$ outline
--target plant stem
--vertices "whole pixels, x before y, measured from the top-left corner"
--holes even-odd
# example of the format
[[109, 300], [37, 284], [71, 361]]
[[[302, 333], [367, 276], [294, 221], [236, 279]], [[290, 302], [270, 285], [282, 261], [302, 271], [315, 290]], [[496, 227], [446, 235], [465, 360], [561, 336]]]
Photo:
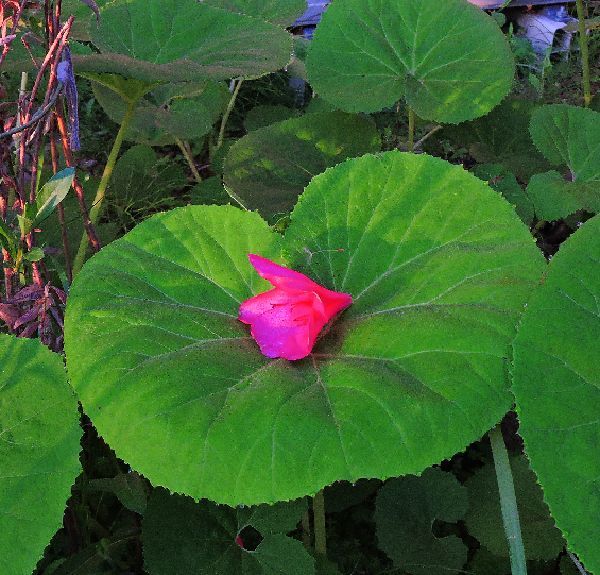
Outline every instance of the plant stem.
[[[131, 123], [137, 106], [138, 100], [129, 102], [124, 116], [114, 142], [105, 167], [92, 205], [89, 212], [89, 217], [93, 225], [97, 225], [102, 212], [102, 206], [108, 185], [114, 169], [123, 141], [125, 135]], [[85, 261], [88, 243], [88, 235], [84, 233], [81, 239], [79, 249], [73, 263], [73, 274], [75, 277], [81, 269]]]
[[584, 100], [584, 106], [589, 107], [591, 103], [591, 86], [588, 42], [586, 28], [585, 13], [583, 0], [577, 0], [576, 4], [577, 10], [579, 33], [580, 54], [582, 62], [582, 73]]
[[176, 143], [183, 155], [186, 160], [197, 184], [202, 182], [202, 178], [195, 164], [195, 162], [187, 141], [184, 141], [176, 137]]
[[243, 81], [242, 79], [239, 79], [236, 84], [229, 102], [225, 111], [223, 115], [216, 145], [215, 150], [219, 150], [223, 143], [225, 135], [226, 125], [230, 115], [233, 109]]
[[522, 538], [512, 473], [508, 456], [499, 424], [489, 434], [493, 455], [499, 492], [503, 522], [509, 548], [512, 575], [527, 575], [526, 558]]
[[305, 512], [302, 517], [302, 537], [303, 543], [306, 549], [310, 548], [311, 537], [310, 524], [309, 508]]
[[587, 573], [585, 569], [581, 563], [575, 555], [569, 551], [567, 551], [567, 554], [578, 570], [582, 575], [587, 575]]
[[413, 153], [414, 147], [415, 125], [416, 116], [413, 109], [409, 105], [408, 110], [408, 151]]
[[325, 513], [324, 490], [320, 490], [313, 498], [313, 518], [314, 544], [316, 554], [325, 557], [327, 552], [326, 547], [326, 526]]

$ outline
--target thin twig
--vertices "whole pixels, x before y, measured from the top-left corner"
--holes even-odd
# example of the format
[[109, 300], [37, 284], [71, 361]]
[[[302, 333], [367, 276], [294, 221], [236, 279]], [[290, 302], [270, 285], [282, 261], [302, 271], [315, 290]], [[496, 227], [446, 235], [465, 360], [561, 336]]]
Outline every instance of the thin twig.
[[232, 111], [234, 107], [240, 89], [243, 82], [243, 79], [240, 78], [237, 82], [233, 91], [232, 95], [225, 111], [223, 115], [221, 123], [216, 146], [216, 150], [220, 149], [224, 141], [225, 133], [227, 122]]

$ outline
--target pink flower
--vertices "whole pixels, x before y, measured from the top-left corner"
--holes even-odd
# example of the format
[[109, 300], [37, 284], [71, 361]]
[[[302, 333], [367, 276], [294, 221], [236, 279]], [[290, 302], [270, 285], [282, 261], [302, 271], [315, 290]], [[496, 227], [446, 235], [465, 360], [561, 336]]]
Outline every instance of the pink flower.
[[309, 355], [321, 330], [332, 318], [352, 303], [352, 297], [348, 294], [329, 290], [319, 285], [303, 274], [278, 265], [267, 259], [257, 255], [248, 254], [250, 262], [260, 275], [274, 286], [272, 290], [265, 292], [243, 302], [240, 307], [239, 320], [251, 326], [251, 333], [265, 356], [273, 358], [280, 357], [290, 360], [299, 360]]

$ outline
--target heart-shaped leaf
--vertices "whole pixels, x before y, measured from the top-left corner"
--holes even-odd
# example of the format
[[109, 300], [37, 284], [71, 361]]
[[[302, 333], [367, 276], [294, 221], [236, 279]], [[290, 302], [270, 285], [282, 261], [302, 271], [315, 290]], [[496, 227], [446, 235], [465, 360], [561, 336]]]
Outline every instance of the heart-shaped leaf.
[[[299, 541], [284, 535], [295, 528], [306, 508], [306, 500], [240, 509], [228, 508], [205, 502], [196, 503], [192, 498], [171, 494], [158, 488], [151, 497], [144, 517], [143, 528], [144, 560], [146, 570], [152, 575], [212, 575], [216, 573], [248, 575], [310, 575], [315, 573], [314, 560]], [[260, 541], [246, 541], [244, 528], [250, 526], [256, 530]], [[244, 548], [254, 542], [255, 549]]]
[[535, 144], [553, 165], [568, 166], [573, 176], [573, 181], [580, 182], [596, 181], [600, 180], [600, 113], [584, 108], [563, 104], [554, 104], [538, 108], [532, 115], [530, 127], [531, 135]]
[[221, 8], [232, 11], [237, 13], [241, 13], [285, 26], [291, 25], [295, 20], [301, 16], [306, 9], [307, 5], [306, 0], [199, 0], [204, 4]]
[[126, 77], [147, 81], [176, 82], [200, 81], [205, 79], [220, 80], [236, 77], [257, 77], [283, 67], [290, 61], [292, 44], [290, 35], [280, 27], [255, 18], [204, 5], [194, 0], [115, 0], [102, 7], [99, 24], [90, 23], [90, 39], [101, 53], [73, 56], [74, 70], [121, 74]]
[[395, 567], [400, 568], [405, 572], [417, 575], [443, 575], [454, 572], [461, 572], [467, 558], [467, 547], [455, 534], [439, 538], [435, 536], [432, 530], [435, 519], [454, 523], [463, 518], [467, 509], [467, 492], [453, 475], [436, 468], [426, 470], [421, 477], [411, 476], [390, 480], [380, 491], [377, 497], [375, 516], [379, 546], [394, 562]]
[[63, 513], [74, 479], [81, 470], [78, 457], [80, 433], [77, 400], [67, 382], [62, 357], [51, 352], [37, 341], [0, 334], [0, 572], [4, 575], [21, 575], [32, 572], [52, 536], [61, 525]]
[[585, 210], [592, 213], [600, 213], [600, 181], [567, 182], [557, 171], [551, 171], [540, 174], [535, 174], [531, 179], [527, 188], [527, 195], [533, 204], [537, 219], [551, 221], [566, 217], [580, 210]]
[[[88, 414], [117, 453], [151, 481], [175, 491], [230, 504], [270, 502], [311, 494], [336, 480], [416, 473], [462, 449], [496, 423], [511, 404], [505, 373], [507, 352], [517, 318], [542, 269], [544, 260], [512, 207], [488, 186], [459, 167], [428, 156], [391, 152], [350, 160], [314, 178], [294, 210], [285, 238], [275, 234], [257, 214], [226, 206], [193, 206], [154, 216], [92, 258], [75, 279], [68, 301], [65, 338], [70, 377]], [[237, 320], [240, 302], [270, 287], [251, 268], [246, 254], [253, 253], [285, 262], [328, 288], [352, 293], [355, 301], [305, 360], [293, 362], [262, 357], [246, 326]]]
[[470, 122], [466, 122], [455, 126], [445, 126], [440, 133], [441, 137], [450, 139], [457, 147], [465, 147], [478, 162], [499, 164], [512, 172], [519, 178], [526, 181], [535, 173], [548, 170], [551, 165], [536, 148], [524, 127], [530, 124], [532, 112], [536, 109], [536, 105], [530, 101], [518, 99], [507, 99], [491, 112], [483, 117]]
[[524, 438], [528, 456], [544, 491], [544, 496], [558, 527], [562, 529], [569, 544], [591, 572], [600, 571], [600, 524], [597, 519], [600, 506], [600, 457], [598, 451], [600, 440], [600, 361], [600, 323], [598, 319], [600, 292], [600, 269], [598, 258], [600, 251], [600, 217], [596, 216], [587, 222], [561, 246], [559, 253], [552, 259], [544, 283], [535, 292], [524, 315], [514, 346], [513, 386], [521, 424], [519, 432]]
[[339, 112], [326, 112], [315, 114], [310, 114], [276, 123], [254, 131], [239, 140], [231, 146], [225, 160], [224, 169], [224, 184], [246, 208], [259, 211], [264, 217], [287, 213], [294, 205], [298, 197], [313, 176], [348, 158], [380, 150], [381, 142], [376, 127], [370, 118]]
[[464, 0], [343, 0], [337, 0], [328, 9], [317, 29], [307, 60], [308, 77], [316, 92], [343, 110], [373, 112], [392, 105], [403, 97], [419, 116], [425, 119], [455, 123], [481, 116], [498, 104], [511, 88], [514, 71], [514, 61], [506, 40], [494, 20]]

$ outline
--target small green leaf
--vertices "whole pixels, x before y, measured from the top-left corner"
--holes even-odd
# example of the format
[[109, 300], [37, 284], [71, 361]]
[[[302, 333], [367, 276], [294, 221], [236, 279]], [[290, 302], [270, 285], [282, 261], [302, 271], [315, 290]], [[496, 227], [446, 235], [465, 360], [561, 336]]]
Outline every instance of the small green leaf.
[[567, 166], [571, 171], [575, 182], [600, 181], [600, 113], [593, 110], [565, 104], [554, 104], [538, 108], [531, 117], [530, 130], [534, 143], [553, 165], [560, 166]]
[[37, 211], [32, 223], [34, 227], [47, 218], [53, 212], [57, 205], [63, 201], [71, 188], [75, 173], [75, 168], [69, 167], [55, 174], [38, 192], [36, 199], [36, 207]]
[[276, 123], [249, 133], [231, 146], [225, 160], [224, 169], [224, 183], [227, 189], [232, 191], [246, 208], [259, 211], [263, 216], [269, 218], [277, 214], [285, 214], [292, 208], [300, 194], [313, 176], [348, 158], [380, 150], [381, 142], [374, 123], [370, 118], [339, 112], [326, 112], [318, 114], [310, 114]]
[[[535, 474], [530, 470], [527, 460], [523, 455], [509, 458], [514, 482], [522, 534], [527, 560], [537, 559], [550, 560], [559, 554], [564, 545], [560, 531], [554, 526], [554, 522], [544, 501], [542, 491], [536, 481]], [[465, 518], [469, 534], [478, 539], [480, 543], [497, 556], [508, 557], [509, 552], [502, 520], [498, 487], [494, 465], [489, 462], [465, 482], [469, 496], [469, 510]]]
[[124, 507], [139, 514], [143, 514], [146, 508], [149, 494], [148, 484], [147, 481], [135, 472], [129, 472], [110, 478], [102, 478], [90, 480], [88, 485], [91, 490], [103, 491], [112, 493], [117, 497]]
[[435, 520], [455, 523], [464, 517], [467, 507], [467, 494], [465, 489], [452, 474], [444, 472], [436, 468], [427, 469], [421, 477], [409, 476], [388, 481], [379, 492], [376, 503], [375, 518], [379, 546], [393, 561], [396, 567], [415, 575], [446, 575], [450, 572], [460, 572], [467, 559], [467, 548], [457, 536], [451, 535], [439, 538], [434, 535], [432, 528]]
[[15, 235], [13, 231], [6, 223], [1, 217], [0, 220], [0, 247], [4, 248], [13, 258], [16, 251], [16, 247], [19, 240]]
[[23, 259], [24, 259], [31, 262], [36, 262], [44, 258], [45, 254], [44, 250], [38, 247], [34, 248], [32, 248], [28, 253], [23, 254]]
[[36, 212], [36, 208], [34, 205], [26, 203], [24, 206], [23, 214], [17, 215], [17, 220], [21, 234], [21, 237], [24, 237], [31, 232], [34, 226], [34, 220]]
[[598, 319], [600, 295], [600, 269], [598, 258], [600, 251], [600, 215], [588, 221], [565, 242], [549, 264], [544, 282], [534, 293], [524, 315], [514, 345], [513, 389], [515, 394], [520, 423], [519, 433], [524, 438], [527, 455], [544, 491], [545, 500], [557, 525], [563, 532], [571, 550], [577, 553], [589, 572], [600, 572], [600, 525], [597, 512], [600, 507], [600, 459], [598, 449], [600, 442], [600, 361], [600, 323]]
[[[235, 509], [204, 502], [197, 503], [191, 498], [178, 495], [170, 495], [164, 489], [156, 489], [151, 497], [144, 517], [142, 534], [145, 566], [150, 575], [212, 575], [216, 573], [248, 575], [310, 575], [315, 573], [314, 560], [307, 552], [300, 541], [286, 537], [285, 533], [294, 529], [306, 507], [306, 500], [253, 508]], [[235, 541], [238, 536], [244, 536], [243, 528], [251, 525], [263, 536], [257, 548], [251, 552], [243, 548]]]
[[537, 219], [551, 221], [564, 218], [580, 210], [585, 210], [592, 213], [600, 213], [600, 181], [567, 182], [557, 171], [550, 171], [545, 173], [533, 175], [527, 187], [527, 195], [533, 203]]
[[81, 434], [77, 401], [68, 383], [61, 356], [52, 353], [37, 341], [0, 334], [0, 572], [4, 575], [22, 575], [32, 572], [54, 533], [61, 527], [64, 510], [73, 481], [81, 469], [78, 458]]
[[317, 28], [306, 62], [309, 80], [315, 92], [341, 109], [353, 112], [374, 112], [393, 105], [402, 98], [423, 119], [454, 123], [475, 118], [487, 113], [502, 100], [511, 89], [514, 72], [513, 57], [507, 42], [496, 22], [478, 8], [462, 0], [383, 0], [366, 3], [362, 0], [344, 0], [330, 5]]

